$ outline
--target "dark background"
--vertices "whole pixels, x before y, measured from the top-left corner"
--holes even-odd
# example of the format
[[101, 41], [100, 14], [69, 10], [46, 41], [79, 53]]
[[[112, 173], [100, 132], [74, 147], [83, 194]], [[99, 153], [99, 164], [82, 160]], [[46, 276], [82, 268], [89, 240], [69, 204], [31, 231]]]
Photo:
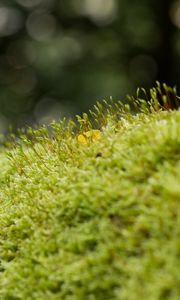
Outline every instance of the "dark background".
[[179, 67], [180, 57], [180, 0], [173, 1], [165, 0], [68, 0], [0, 0], [0, 132], [6, 132], [10, 124], [15, 128], [35, 124], [45, 124], [55, 119], [86, 111], [98, 100], [107, 99], [111, 96], [115, 99], [120, 100], [127, 94], [133, 94], [138, 86], [148, 88], [155, 84], [156, 80], [180, 87], [180, 71]]

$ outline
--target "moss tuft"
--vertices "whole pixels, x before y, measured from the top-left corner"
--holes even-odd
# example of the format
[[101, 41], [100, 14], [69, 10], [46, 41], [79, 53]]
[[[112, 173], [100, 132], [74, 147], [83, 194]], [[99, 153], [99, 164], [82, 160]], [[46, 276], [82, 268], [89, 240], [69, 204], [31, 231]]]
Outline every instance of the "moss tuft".
[[[140, 99], [127, 106], [117, 103], [98, 103], [90, 116], [86, 114], [78, 118], [78, 124], [71, 121], [51, 124], [50, 128], [44, 127], [37, 130], [29, 128], [26, 133], [21, 133], [21, 139], [0, 153], [0, 165], [2, 170], [0, 178], [0, 300], [29, 300], [34, 299], [43, 300], [47, 299], [54, 300], [137, 300], [141, 299], [152, 300], [178, 300], [180, 283], [179, 266], [179, 236], [180, 220], [178, 214], [180, 195], [180, 110], [165, 110], [153, 105], [152, 98], [148, 105]], [[88, 143], [81, 143], [78, 139], [79, 134], [88, 139]], [[133, 103], [140, 113], [130, 114]], [[98, 138], [92, 138], [94, 133], [98, 133]]]

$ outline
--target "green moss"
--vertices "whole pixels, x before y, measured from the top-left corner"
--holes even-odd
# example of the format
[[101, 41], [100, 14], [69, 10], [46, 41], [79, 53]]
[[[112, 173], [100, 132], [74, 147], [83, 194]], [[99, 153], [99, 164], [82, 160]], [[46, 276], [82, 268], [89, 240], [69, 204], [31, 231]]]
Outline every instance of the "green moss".
[[[78, 130], [72, 122], [68, 125], [52, 123], [50, 130], [44, 127], [36, 131], [29, 129], [13, 150], [9, 150], [8, 161], [3, 151], [1, 163], [4, 169], [0, 177], [1, 182], [0, 193], [0, 300], [28, 300], [32, 299], [69, 300], [137, 300], [141, 299], [152, 300], [178, 300], [180, 283], [179, 266], [179, 234], [180, 222], [178, 213], [180, 196], [180, 111], [162, 111], [132, 115], [126, 113], [117, 118], [112, 111], [105, 116], [98, 107], [101, 124], [99, 128], [102, 133], [101, 140], [91, 141], [86, 146], [77, 142]], [[89, 117], [80, 118], [81, 130], [90, 129]]]

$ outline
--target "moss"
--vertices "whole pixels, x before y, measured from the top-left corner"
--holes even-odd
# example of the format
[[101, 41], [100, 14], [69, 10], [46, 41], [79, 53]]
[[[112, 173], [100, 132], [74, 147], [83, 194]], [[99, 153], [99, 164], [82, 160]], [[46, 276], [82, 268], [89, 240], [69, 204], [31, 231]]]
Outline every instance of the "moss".
[[88, 144], [78, 143], [78, 135], [93, 128], [87, 115], [79, 119], [80, 127], [76, 127], [74, 123], [53, 123], [49, 128], [43, 127], [38, 130], [29, 129], [21, 138], [13, 149], [2, 151], [0, 161], [3, 171], [0, 177], [1, 182], [0, 193], [0, 300], [50, 299], [83, 300], [134, 300], [145, 299], [150, 300], [179, 299], [180, 276], [179, 271], [179, 233], [180, 223], [178, 214], [180, 195], [180, 111], [162, 111], [142, 112], [133, 116], [126, 111], [116, 118], [113, 110], [103, 115], [100, 105], [96, 108], [99, 113], [99, 128], [102, 137], [97, 140], [89, 140]]

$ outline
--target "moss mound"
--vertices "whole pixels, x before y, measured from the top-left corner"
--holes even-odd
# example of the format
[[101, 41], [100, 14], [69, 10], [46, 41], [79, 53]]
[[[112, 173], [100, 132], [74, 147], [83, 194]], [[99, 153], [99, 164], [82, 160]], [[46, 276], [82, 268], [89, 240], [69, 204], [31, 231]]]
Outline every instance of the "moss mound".
[[[0, 154], [3, 173], [0, 177], [0, 300], [43, 300], [47, 299], [54, 300], [137, 300], [141, 299], [152, 300], [179, 299], [180, 276], [179, 271], [179, 233], [180, 223], [178, 213], [180, 193], [180, 111], [155, 111], [150, 113], [142, 112], [133, 116], [127, 113], [117, 119], [111, 112], [105, 116], [100, 112], [102, 125], [97, 139], [83, 132], [89, 123], [87, 115], [79, 118], [80, 132], [75, 131], [72, 135], [72, 121], [68, 125], [52, 123], [49, 131], [46, 127], [35, 130], [29, 130], [8, 154], [9, 160], [5, 158], [5, 150]], [[78, 134], [83, 134], [87, 142], [82, 144]], [[102, 115], [106, 121], [105, 125], [102, 120]], [[86, 131], [94, 131], [89, 127]]]

